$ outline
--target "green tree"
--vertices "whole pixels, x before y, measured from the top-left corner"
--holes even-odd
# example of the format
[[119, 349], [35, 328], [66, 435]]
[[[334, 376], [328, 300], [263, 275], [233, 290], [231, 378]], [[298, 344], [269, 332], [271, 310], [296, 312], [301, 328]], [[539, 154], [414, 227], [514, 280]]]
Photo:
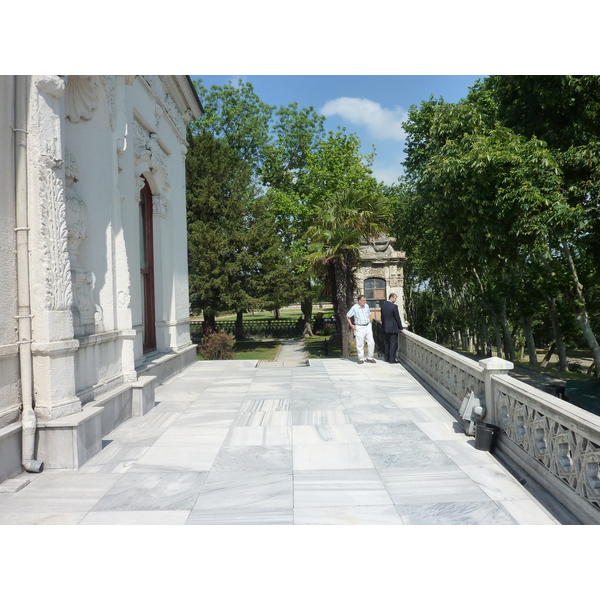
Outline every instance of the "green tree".
[[306, 235], [311, 253], [307, 257], [316, 274], [331, 278], [338, 319], [338, 330], [341, 336], [342, 357], [349, 358], [349, 332], [346, 322], [346, 316], [349, 309], [349, 298], [352, 292], [352, 273], [357, 264], [360, 242], [376, 237], [385, 232], [391, 216], [388, 199], [381, 194], [353, 189], [343, 189], [335, 192], [321, 203], [315, 212], [314, 222], [308, 229]]

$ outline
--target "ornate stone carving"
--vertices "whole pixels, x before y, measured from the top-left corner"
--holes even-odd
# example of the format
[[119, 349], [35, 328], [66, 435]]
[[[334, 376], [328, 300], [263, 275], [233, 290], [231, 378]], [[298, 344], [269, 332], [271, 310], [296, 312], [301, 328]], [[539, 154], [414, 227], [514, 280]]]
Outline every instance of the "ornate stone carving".
[[141, 200], [141, 191], [143, 188], [145, 184], [145, 180], [141, 177], [136, 177], [135, 181], [136, 185], [136, 195], [135, 197], [136, 201], [140, 202]]
[[151, 132], [149, 136], [149, 148], [151, 153], [149, 163], [150, 161], [150, 172], [157, 173], [161, 176], [163, 188], [168, 189], [170, 186], [169, 179], [167, 155], [162, 149], [158, 141], [157, 133]]
[[65, 83], [60, 77], [51, 75], [43, 76], [35, 76], [35, 83], [40, 92], [47, 93], [56, 98], [61, 98], [65, 91]]
[[116, 115], [115, 84], [115, 76], [111, 75], [108, 75], [101, 78], [107, 97], [108, 101], [109, 121], [112, 131], [116, 130], [115, 129], [116, 123]]
[[[167, 94], [166, 94], [164, 102], [165, 108], [168, 115], [171, 120], [176, 128], [183, 137], [185, 137], [185, 133], [186, 123], [183, 118], [178, 109], [173, 99]], [[191, 119], [191, 115], [188, 115], [190, 121]]]
[[153, 214], [158, 216], [165, 217], [167, 212], [168, 204], [167, 199], [162, 195], [158, 194], [152, 196], [153, 204]]
[[42, 260], [45, 266], [46, 276], [46, 296], [45, 305], [48, 310], [65, 310], [71, 307], [72, 292], [68, 253], [68, 234], [65, 213], [65, 202], [62, 178], [55, 172], [62, 167], [62, 160], [43, 154], [39, 169], [41, 221], [40, 225], [42, 252]]
[[78, 172], [75, 159], [67, 152], [66, 169], [67, 190], [66, 199], [66, 219], [68, 234], [68, 248], [73, 294], [73, 300], [71, 308], [73, 315], [75, 335], [88, 335], [103, 330], [103, 324], [102, 310], [94, 301], [95, 276], [92, 271], [86, 271], [79, 262], [79, 246], [87, 237], [87, 208], [85, 203], [76, 197], [73, 187], [74, 183], [78, 181]]
[[504, 384], [496, 383], [495, 393], [496, 418], [507, 436], [553, 475], [561, 480], [592, 505], [600, 510], [600, 480], [598, 476], [600, 461], [600, 435], [592, 439], [577, 427], [570, 428], [562, 416], [550, 406], [546, 407], [534, 405], [527, 395]]
[[82, 119], [89, 120], [92, 118], [94, 109], [98, 107], [98, 88], [96, 80], [98, 76], [76, 76], [72, 75], [68, 77], [66, 89], [66, 103], [67, 117], [71, 122], [76, 123]]

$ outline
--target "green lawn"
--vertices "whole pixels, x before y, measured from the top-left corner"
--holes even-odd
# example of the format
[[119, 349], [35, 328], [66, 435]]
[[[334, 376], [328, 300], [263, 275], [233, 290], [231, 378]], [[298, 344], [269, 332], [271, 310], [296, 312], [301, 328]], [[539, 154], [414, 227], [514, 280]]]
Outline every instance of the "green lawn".
[[234, 360], [261, 360], [274, 361], [281, 343], [279, 341], [247, 342], [236, 342]]

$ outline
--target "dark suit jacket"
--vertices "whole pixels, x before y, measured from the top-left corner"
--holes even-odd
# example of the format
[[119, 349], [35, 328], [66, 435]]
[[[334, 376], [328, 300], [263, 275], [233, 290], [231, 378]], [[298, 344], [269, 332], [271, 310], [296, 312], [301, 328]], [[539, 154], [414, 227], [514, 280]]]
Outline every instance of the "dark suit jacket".
[[398, 306], [389, 300], [384, 302], [381, 308], [381, 317], [384, 333], [396, 333], [401, 330], [403, 330], [403, 326], [400, 319]]

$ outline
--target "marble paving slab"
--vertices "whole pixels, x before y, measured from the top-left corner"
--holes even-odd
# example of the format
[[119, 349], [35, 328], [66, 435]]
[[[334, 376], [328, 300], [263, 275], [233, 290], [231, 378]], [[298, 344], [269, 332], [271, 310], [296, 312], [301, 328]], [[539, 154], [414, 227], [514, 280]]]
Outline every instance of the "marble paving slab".
[[346, 411], [328, 410], [292, 410], [292, 423], [294, 426], [305, 425], [320, 425], [352, 423]]
[[418, 422], [417, 425], [431, 440], [462, 440], [466, 442], [468, 438], [462, 425], [455, 421], [430, 421], [426, 422]]
[[223, 446], [216, 457], [211, 472], [228, 471], [289, 471], [292, 467], [292, 446]]
[[13, 497], [23, 499], [33, 498], [54, 499], [85, 499], [98, 500], [117, 482], [121, 479], [122, 475], [116, 474], [93, 474], [70, 471], [53, 470], [42, 474], [43, 476], [37, 477]]
[[123, 511], [111, 510], [109, 511], [97, 511], [88, 513], [79, 523], [81, 525], [169, 525], [185, 525], [191, 510], [157, 510], [141, 511], [125, 510]]
[[235, 472], [225, 471], [209, 473], [205, 483], [194, 505], [190, 519], [195, 517], [194, 513], [198, 510], [208, 510], [241, 509], [245, 511], [249, 509], [284, 509], [291, 510], [293, 506], [293, 495], [292, 470], [286, 472], [268, 471], [263, 472], [251, 471], [239, 471]]
[[344, 404], [338, 398], [328, 397], [322, 397], [317, 391], [311, 396], [304, 395], [300, 397], [293, 395], [292, 406], [293, 410], [302, 410], [306, 411], [315, 410], [344, 410]]
[[249, 398], [251, 399], [246, 399], [241, 403], [239, 411], [244, 412], [257, 412], [280, 411], [286, 411], [290, 410], [291, 402], [289, 398], [274, 398], [258, 399]]
[[395, 504], [423, 504], [451, 502], [490, 502], [490, 497], [476, 484], [457, 467], [453, 465], [446, 467], [437, 466], [426, 468], [425, 467], [391, 471], [379, 472], [392, 499]]
[[374, 465], [380, 472], [385, 471], [403, 470], [409, 468], [437, 466], [455, 466], [453, 461], [449, 458], [431, 440], [421, 441], [404, 440], [400, 441], [377, 443], [369, 443], [365, 446]]
[[231, 428], [224, 442], [224, 446], [268, 446], [275, 445], [292, 446], [292, 426], [243, 426]]
[[165, 412], [169, 412], [173, 413], [177, 412], [182, 413], [186, 411], [193, 403], [193, 401], [182, 401], [180, 400], [174, 401], [163, 401], [157, 402], [153, 410], [160, 413]]
[[515, 521], [495, 503], [490, 501], [480, 502], [445, 502], [426, 504], [397, 504], [396, 507], [405, 525], [514, 525]]
[[148, 428], [128, 428], [120, 427], [108, 433], [103, 439], [103, 442], [115, 442], [124, 447], [132, 446], [149, 447], [160, 438], [163, 434], [169, 430], [168, 428], [158, 428], [154, 429]]
[[359, 424], [355, 425], [358, 435], [365, 446], [382, 443], [423, 442], [428, 442], [429, 438], [417, 425], [411, 422], [402, 422], [398, 423]]
[[145, 447], [141, 446], [122, 446], [117, 442], [112, 442], [78, 469], [78, 473], [126, 473], [150, 447], [150, 445]]
[[491, 465], [461, 465], [461, 469], [465, 473], [493, 500], [499, 501], [508, 500], [526, 500], [531, 498], [529, 492], [511, 475], [502, 467], [498, 463]]
[[370, 457], [362, 443], [330, 443], [322, 444], [294, 445], [293, 462], [294, 471], [303, 470], [361, 469], [373, 469], [373, 463]]
[[218, 427], [231, 427], [238, 412], [237, 410], [208, 410], [197, 408], [190, 408], [185, 413], [177, 415], [172, 424], [178, 427], [201, 427], [205, 426]]
[[88, 512], [67, 512], [63, 513], [57, 512], [30, 512], [4, 513], [0, 512], [0, 525], [78, 525], [85, 517]]
[[186, 523], [188, 525], [294, 525], [294, 514], [292, 508], [276, 509], [250, 509], [238, 508], [236, 509], [224, 509], [220, 510], [216, 509], [197, 509], [192, 511], [189, 516]]
[[402, 409], [409, 418], [415, 423], [422, 422], [439, 421], [454, 422], [455, 418], [450, 413], [440, 406], [435, 407], [406, 408]]
[[179, 511], [191, 509], [207, 477], [207, 472], [181, 472], [139, 473], [127, 472], [113, 487], [93, 508], [93, 512], [116, 511], [141, 511], [166, 510]]
[[407, 423], [411, 421], [401, 408], [388, 408], [374, 405], [372, 406], [347, 407], [346, 410], [353, 424], [358, 425], [362, 424], [391, 423]]
[[361, 440], [353, 424], [328, 424], [326, 425], [293, 426], [293, 441], [294, 445], [299, 445], [333, 443], [361, 443]]
[[157, 444], [152, 447], [131, 467], [130, 472], [154, 470], [161, 471], [206, 471], [212, 468], [215, 459], [221, 447], [221, 444], [199, 444], [179, 443]]
[[263, 426], [286, 427], [292, 425], [292, 411], [268, 411], [266, 412], [240, 412], [236, 417], [232, 423], [233, 427], [248, 427]]
[[327, 470], [295, 471], [294, 476], [294, 509], [306, 507], [326, 507], [392, 505], [392, 500], [376, 470], [372, 469], [344, 469], [340, 470]]
[[229, 433], [230, 429], [227, 427], [215, 426], [193, 427], [179, 427], [174, 424], [160, 439], [160, 444], [178, 444], [182, 443], [195, 444], [222, 444]]
[[327, 507], [308, 507], [295, 509], [294, 514], [294, 525], [403, 525], [402, 519], [393, 505], [375, 505], [373, 506], [349, 506]]
[[484, 466], [497, 464], [497, 462], [491, 453], [476, 449], [474, 439], [465, 437], [465, 439], [447, 440], [436, 440], [435, 443], [444, 453], [458, 465], [482, 465]]
[[532, 499], [526, 500], [503, 500], [498, 503], [518, 525], [555, 525], [559, 522], [542, 508], [538, 502]]

